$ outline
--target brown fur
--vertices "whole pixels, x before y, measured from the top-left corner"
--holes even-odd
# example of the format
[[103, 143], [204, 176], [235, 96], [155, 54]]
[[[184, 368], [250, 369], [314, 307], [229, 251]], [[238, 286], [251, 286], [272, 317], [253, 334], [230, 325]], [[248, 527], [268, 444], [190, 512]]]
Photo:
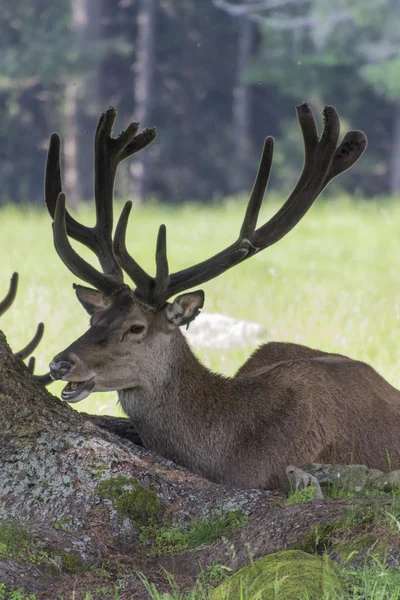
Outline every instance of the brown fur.
[[[132, 292], [124, 290], [117, 294], [111, 306], [99, 301], [96, 306], [87, 307], [87, 298], [81, 300], [92, 315], [92, 328], [53, 360], [70, 362], [74, 366], [64, 380], [83, 381], [95, 376], [96, 390], [117, 389], [122, 408], [134, 423], [145, 446], [211, 480], [242, 487], [275, 487], [285, 482], [285, 469], [289, 464], [300, 465], [310, 462], [359, 463], [383, 470], [394, 468], [400, 468], [400, 394], [369, 366], [341, 355], [325, 353], [295, 344], [271, 343], [261, 346], [239, 370], [235, 377], [227, 378], [211, 372], [198, 361], [178, 327], [179, 323], [177, 308], [190, 300], [191, 310], [196, 310], [194, 294], [185, 294], [158, 311], [138, 301]], [[145, 326], [141, 333], [129, 334], [132, 323]]]

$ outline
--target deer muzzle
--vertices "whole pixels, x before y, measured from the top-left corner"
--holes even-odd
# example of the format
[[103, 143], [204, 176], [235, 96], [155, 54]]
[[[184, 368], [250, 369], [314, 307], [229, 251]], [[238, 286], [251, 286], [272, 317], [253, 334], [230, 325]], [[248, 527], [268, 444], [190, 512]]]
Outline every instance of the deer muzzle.
[[49, 366], [50, 368], [50, 374], [53, 380], [58, 380], [62, 379], [69, 374], [72, 369], [74, 365], [71, 361], [52, 361]]
[[75, 365], [72, 362], [64, 360], [59, 361], [53, 360], [50, 364], [50, 374], [53, 380], [63, 380], [68, 382], [61, 394], [62, 399], [70, 403], [79, 402], [88, 396], [93, 390], [95, 386], [95, 381], [94, 377], [87, 380], [79, 381], [68, 381], [68, 376], [69, 376]]

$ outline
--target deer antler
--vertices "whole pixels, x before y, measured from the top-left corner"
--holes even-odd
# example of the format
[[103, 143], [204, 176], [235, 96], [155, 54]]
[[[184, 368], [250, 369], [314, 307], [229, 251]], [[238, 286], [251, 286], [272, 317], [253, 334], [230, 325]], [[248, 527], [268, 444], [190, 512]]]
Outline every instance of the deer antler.
[[47, 386], [53, 382], [54, 381], [50, 374], [51, 373], [48, 373], [44, 375], [34, 375], [35, 365], [36, 367], [36, 361], [35, 357], [30, 357], [29, 362], [28, 360], [27, 368], [37, 381], [39, 381], [42, 385]]
[[168, 298], [186, 289], [197, 286], [215, 277], [278, 241], [292, 229], [306, 213], [330, 180], [352, 166], [364, 152], [368, 141], [362, 131], [351, 131], [346, 134], [339, 146], [337, 146], [340, 128], [338, 115], [335, 109], [329, 105], [323, 109], [324, 126], [323, 133], [319, 139], [316, 124], [312, 111], [306, 103], [296, 108], [298, 119], [304, 140], [305, 156], [303, 170], [293, 191], [283, 206], [266, 224], [256, 229], [259, 212], [268, 182], [272, 163], [274, 141], [271, 136], [266, 139], [257, 175], [246, 211], [238, 239], [229, 247], [210, 258], [187, 269], [168, 275], [165, 225], [160, 227], [157, 245], [157, 276], [153, 278], [146, 274], [127, 252], [125, 242], [127, 224], [132, 204], [127, 201], [121, 214], [116, 230], [114, 242], [114, 252], [120, 264], [137, 286], [136, 294], [155, 306], [162, 306]]
[[[74, 274], [103, 292], [107, 297], [115, 294], [123, 284], [123, 273], [114, 255], [112, 241], [113, 217], [113, 193], [115, 178], [120, 162], [149, 145], [156, 137], [156, 129], [147, 129], [137, 135], [138, 123], [132, 123], [116, 138], [111, 137], [116, 115], [116, 108], [109, 108], [100, 118], [96, 131], [94, 144], [95, 162], [95, 187], [96, 223], [94, 227], [86, 227], [75, 220], [65, 209], [65, 196], [62, 192], [60, 160], [60, 138], [55, 132], [51, 136], [46, 166], [45, 187], [45, 199], [48, 210], [53, 219], [54, 241], [57, 252], [63, 261]], [[77, 254], [69, 243], [68, 235], [92, 250], [100, 261], [103, 273], [94, 268]]]
[[21, 350], [13, 354], [23, 360], [27, 358], [36, 348], [40, 342], [43, 336], [44, 330], [44, 323], [39, 323], [35, 334], [31, 341]]
[[[39, 322], [36, 333], [28, 345], [18, 352], [14, 353], [14, 355], [22, 360], [26, 359], [36, 348], [42, 339], [44, 331], [44, 324]], [[3, 301], [0, 302], [0, 316], [11, 306], [16, 296], [18, 285], [18, 273], [14, 272], [11, 278], [9, 290]], [[49, 385], [53, 381], [49, 373], [48, 374], [34, 377], [45, 385]], [[35, 361], [34, 357], [30, 357], [27, 367], [31, 374], [34, 374]]]
[[[114, 182], [118, 166], [121, 161], [150, 144], [156, 137], [155, 129], [148, 129], [137, 135], [138, 124], [133, 123], [115, 139], [111, 137], [116, 111], [112, 107], [101, 116], [95, 135], [95, 193], [97, 221], [95, 227], [88, 228], [75, 221], [65, 209], [65, 197], [61, 190], [61, 177], [59, 160], [60, 142], [57, 134], [52, 134], [46, 169], [46, 203], [49, 211], [54, 220], [54, 244], [61, 258], [72, 272], [109, 296], [118, 292], [124, 284], [122, 270], [126, 272], [136, 285], [135, 294], [150, 305], [161, 307], [172, 296], [186, 289], [202, 284], [278, 241], [292, 229], [306, 213], [329, 181], [352, 166], [362, 154], [367, 144], [366, 135], [360, 131], [349, 131], [338, 146], [339, 130], [339, 118], [335, 109], [329, 106], [323, 109], [324, 127], [320, 139], [312, 110], [305, 103], [295, 108], [304, 140], [305, 157], [303, 169], [295, 188], [283, 206], [267, 223], [256, 229], [258, 216], [268, 182], [272, 163], [274, 140], [270, 136], [266, 139], [257, 175], [237, 240], [229, 247], [203, 262], [170, 275], [167, 256], [165, 225], [159, 227], [156, 249], [156, 274], [154, 278], [147, 274], [127, 251], [125, 237], [132, 202], [126, 203], [120, 216], [112, 243], [112, 201]], [[90, 248], [97, 256], [103, 269], [101, 273], [81, 258], [71, 247], [68, 236], [72, 237]]]
[[11, 306], [16, 296], [18, 285], [18, 273], [14, 272], [11, 278], [9, 290], [3, 301], [0, 302], [0, 316]]

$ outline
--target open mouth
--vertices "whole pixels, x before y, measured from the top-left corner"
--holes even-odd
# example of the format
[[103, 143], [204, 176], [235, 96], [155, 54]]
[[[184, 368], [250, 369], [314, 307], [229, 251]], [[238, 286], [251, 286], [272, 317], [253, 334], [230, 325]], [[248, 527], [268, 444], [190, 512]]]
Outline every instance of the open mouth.
[[61, 395], [62, 399], [70, 403], [78, 402], [82, 400], [88, 396], [93, 390], [95, 386], [95, 382], [94, 378], [86, 381], [78, 382], [69, 382], [62, 391]]

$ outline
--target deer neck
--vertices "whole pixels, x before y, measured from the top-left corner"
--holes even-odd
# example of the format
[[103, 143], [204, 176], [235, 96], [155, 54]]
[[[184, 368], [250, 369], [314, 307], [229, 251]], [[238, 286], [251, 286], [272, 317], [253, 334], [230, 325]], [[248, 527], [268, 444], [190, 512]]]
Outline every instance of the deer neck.
[[178, 330], [172, 334], [176, 337], [167, 345], [160, 345], [157, 368], [141, 386], [118, 391], [119, 400], [124, 411], [134, 423], [145, 446], [155, 449], [161, 448], [165, 456], [165, 448], [172, 444], [173, 448], [169, 448], [171, 459], [176, 457], [176, 445], [183, 435], [175, 436], [174, 432], [186, 431], [182, 442], [182, 446], [191, 445], [199, 433], [199, 425], [204, 417], [210, 418], [210, 413], [218, 400], [224, 396], [225, 387], [229, 380], [207, 369], [195, 356], [181, 332]]

